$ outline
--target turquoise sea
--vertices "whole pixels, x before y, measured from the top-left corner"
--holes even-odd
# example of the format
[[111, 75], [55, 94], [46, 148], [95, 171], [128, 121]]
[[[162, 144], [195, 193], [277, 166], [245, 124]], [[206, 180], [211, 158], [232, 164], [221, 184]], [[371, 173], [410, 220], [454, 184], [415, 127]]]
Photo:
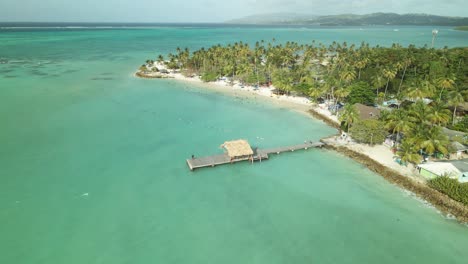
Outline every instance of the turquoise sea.
[[[144, 28], [86, 28], [0, 29], [0, 263], [88, 264], [97, 263], [362, 263], [467, 263], [468, 228], [444, 217], [435, 210], [352, 160], [330, 151], [315, 150], [283, 154], [263, 163], [230, 165], [190, 172], [184, 160], [193, 154], [200, 156], [222, 152], [218, 146], [226, 140], [244, 138], [259, 147], [271, 147], [319, 139], [336, 131], [304, 115], [261, 102], [225, 96], [177, 81], [135, 79], [132, 74], [144, 60], [174, 51], [177, 46], [194, 48], [207, 47], [214, 44], [265, 40], [309, 42], [314, 39], [329, 45], [333, 40], [387, 46], [392, 43], [430, 45], [432, 36], [430, 27], [398, 27], [338, 28], [274, 28], [207, 26], [192, 25]], [[468, 46], [468, 33], [440, 27], [435, 46]]]

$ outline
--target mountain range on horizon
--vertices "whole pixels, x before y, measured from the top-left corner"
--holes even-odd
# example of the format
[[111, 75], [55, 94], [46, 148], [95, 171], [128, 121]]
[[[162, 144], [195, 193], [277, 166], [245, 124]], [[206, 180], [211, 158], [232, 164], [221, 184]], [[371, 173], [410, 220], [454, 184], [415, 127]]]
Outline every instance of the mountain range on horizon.
[[283, 25], [307, 25], [330, 26], [356, 26], [379, 25], [417, 25], [421, 26], [425, 25], [444, 26], [461, 26], [468, 25], [468, 17], [458, 17], [442, 16], [427, 14], [407, 14], [385, 13], [374, 13], [361, 15], [351, 14], [329, 15], [320, 16], [309, 14], [285, 13], [273, 13], [269, 14], [263, 14], [253, 15], [237, 19], [226, 21], [226, 23], [235, 24], [251, 24], [266, 25], [270, 24]]

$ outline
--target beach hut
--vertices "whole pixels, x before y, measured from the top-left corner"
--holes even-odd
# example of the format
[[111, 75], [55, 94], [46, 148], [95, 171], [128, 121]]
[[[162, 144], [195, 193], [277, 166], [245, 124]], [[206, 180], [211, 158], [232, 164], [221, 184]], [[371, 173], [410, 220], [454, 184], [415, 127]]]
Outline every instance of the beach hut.
[[461, 159], [465, 156], [464, 154], [468, 152], [468, 146], [465, 145], [455, 141], [454, 141], [452, 142], [451, 142], [449, 147], [450, 153], [450, 158], [453, 159]]
[[432, 179], [441, 176], [449, 176], [447, 177], [458, 179], [460, 175], [460, 171], [452, 164], [447, 162], [435, 162], [431, 163], [427, 163], [418, 165], [418, 169], [419, 169], [421, 175], [427, 179]]
[[468, 159], [465, 159], [461, 160], [449, 161], [452, 165], [456, 167], [460, 172], [458, 180], [459, 182], [466, 183], [468, 182]]
[[230, 157], [231, 161], [235, 161], [242, 160], [252, 159], [254, 153], [251, 147], [247, 141], [248, 140], [240, 139], [238, 140], [228, 141], [224, 142], [221, 146], [226, 152], [229, 157]]
[[354, 105], [357, 110], [359, 114], [360, 120], [377, 119], [379, 118], [380, 114], [380, 109], [374, 107], [368, 106], [358, 103], [357, 103]]
[[418, 167], [421, 175], [428, 179], [432, 179], [436, 177], [443, 176], [447, 176], [451, 178], [456, 179], [462, 183], [468, 182], [468, 159], [461, 160], [442, 161], [424, 164], [420, 164]]

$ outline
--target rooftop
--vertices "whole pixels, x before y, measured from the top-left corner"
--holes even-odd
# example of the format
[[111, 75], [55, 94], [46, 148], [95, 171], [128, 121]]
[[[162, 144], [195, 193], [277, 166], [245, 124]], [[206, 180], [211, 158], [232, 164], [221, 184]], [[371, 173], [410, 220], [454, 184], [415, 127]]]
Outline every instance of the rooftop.
[[359, 113], [360, 119], [361, 120], [373, 119], [377, 119], [380, 115], [380, 109], [374, 107], [368, 106], [358, 103], [357, 103], [354, 105]]
[[463, 159], [461, 160], [456, 160], [446, 162], [449, 163], [456, 167], [460, 172], [468, 172], [468, 159]]
[[448, 162], [434, 162], [432, 163], [427, 163], [418, 165], [418, 166], [427, 170], [437, 175], [442, 176], [447, 175], [453, 177], [459, 175], [460, 171], [452, 164]]
[[237, 157], [253, 155], [253, 151], [250, 146], [247, 140], [241, 139], [238, 140], [230, 141], [223, 142], [225, 143], [220, 146], [223, 148], [227, 151], [228, 156], [232, 158]]

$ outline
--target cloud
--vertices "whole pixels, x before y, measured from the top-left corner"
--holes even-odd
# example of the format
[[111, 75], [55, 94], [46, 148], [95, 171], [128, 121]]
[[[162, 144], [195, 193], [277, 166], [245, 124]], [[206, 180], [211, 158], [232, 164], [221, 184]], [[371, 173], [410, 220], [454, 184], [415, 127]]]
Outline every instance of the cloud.
[[209, 0], [103, 0], [96, 1], [92, 0], [21, 0], [0, 0], [0, 20], [7, 21], [102, 21], [157, 22], [220, 22], [249, 15], [276, 12], [290, 12], [321, 15], [350, 13], [361, 14], [377, 12], [414, 13], [425, 13], [441, 15], [465, 16], [468, 9], [468, 0], [446, 0], [442, 1], [424, 0], [349, 0], [241, 0], [231, 1]]

